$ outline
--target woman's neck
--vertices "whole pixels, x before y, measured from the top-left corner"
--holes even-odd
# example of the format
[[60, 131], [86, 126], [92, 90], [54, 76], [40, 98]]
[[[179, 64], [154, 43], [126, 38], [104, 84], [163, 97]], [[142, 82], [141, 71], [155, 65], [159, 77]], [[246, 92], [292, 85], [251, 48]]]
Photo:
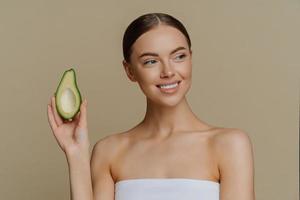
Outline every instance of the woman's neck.
[[145, 130], [150, 132], [146, 134], [155, 134], [154, 137], [164, 137], [168, 136], [173, 133], [178, 132], [193, 130], [198, 129], [205, 130], [211, 128], [211, 126], [200, 120], [192, 111], [185, 97], [180, 103], [174, 106], [158, 106], [154, 104], [147, 100], [147, 108], [145, 116], [143, 120], [139, 125]]

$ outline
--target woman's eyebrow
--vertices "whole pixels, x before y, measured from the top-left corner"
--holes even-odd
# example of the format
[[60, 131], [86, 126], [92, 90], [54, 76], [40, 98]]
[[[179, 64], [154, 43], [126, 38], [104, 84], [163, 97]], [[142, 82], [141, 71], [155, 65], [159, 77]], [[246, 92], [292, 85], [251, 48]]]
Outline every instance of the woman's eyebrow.
[[[158, 54], [151, 52], [144, 52], [146, 53], [142, 53], [139, 57], [140, 58], [144, 56], [158, 56]], [[181, 46], [179, 47], [178, 47], [175, 49], [171, 51], [170, 55], [180, 50], [185, 49], [187, 48]]]

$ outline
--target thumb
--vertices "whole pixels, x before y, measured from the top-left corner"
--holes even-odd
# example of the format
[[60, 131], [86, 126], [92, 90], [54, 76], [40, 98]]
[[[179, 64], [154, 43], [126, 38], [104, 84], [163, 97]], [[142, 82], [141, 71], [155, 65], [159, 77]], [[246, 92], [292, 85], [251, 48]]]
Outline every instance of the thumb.
[[86, 128], [87, 126], [87, 100], [85, 99], [82, 103], [80, 107], [80, 117], [79, 119], [78, 126]]

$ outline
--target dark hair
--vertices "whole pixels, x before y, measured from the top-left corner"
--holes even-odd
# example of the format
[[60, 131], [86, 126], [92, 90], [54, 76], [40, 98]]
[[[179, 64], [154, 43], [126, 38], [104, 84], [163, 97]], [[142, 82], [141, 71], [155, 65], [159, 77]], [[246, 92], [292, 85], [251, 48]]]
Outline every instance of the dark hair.
[[185, 36], [189, 46], [190, 49], [191, 47], [191, 43], [189, 35], [186, 29], [182, 23], [177, 19], [170, 15], [163, 13], [149, 13], [141, 16], [137, 18], [133, 21], [130, 23], [125, 32], [123, 38], [123, 55], [126, 62], [130, 63], [130, 57], [132, 53], [132, 48], [131, 48], [134, 42], [144, 33], [155, 27], [156, 27], [161, 24], [171, 26], [177, 29], [182, 32]]

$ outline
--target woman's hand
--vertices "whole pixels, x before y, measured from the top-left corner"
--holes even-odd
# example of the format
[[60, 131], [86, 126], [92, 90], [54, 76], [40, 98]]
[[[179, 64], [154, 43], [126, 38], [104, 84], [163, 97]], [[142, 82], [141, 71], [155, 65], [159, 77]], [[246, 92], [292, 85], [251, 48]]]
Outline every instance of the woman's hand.
[[48, 105], [48, 121], [55, 137], [60, 147], [65, 153], [67, 156], [75, 154], [78, 155], [89, 155], [89, 151], [90, 143], [88, 136], [87, 119], [87, 100], [85, 99], [80, 106], [80, 110], [77, 114], [72, 121], [63, 120], [57, 112], [55, 102], [55, 98], [56, 97], [52, 96], [49, 104]]

